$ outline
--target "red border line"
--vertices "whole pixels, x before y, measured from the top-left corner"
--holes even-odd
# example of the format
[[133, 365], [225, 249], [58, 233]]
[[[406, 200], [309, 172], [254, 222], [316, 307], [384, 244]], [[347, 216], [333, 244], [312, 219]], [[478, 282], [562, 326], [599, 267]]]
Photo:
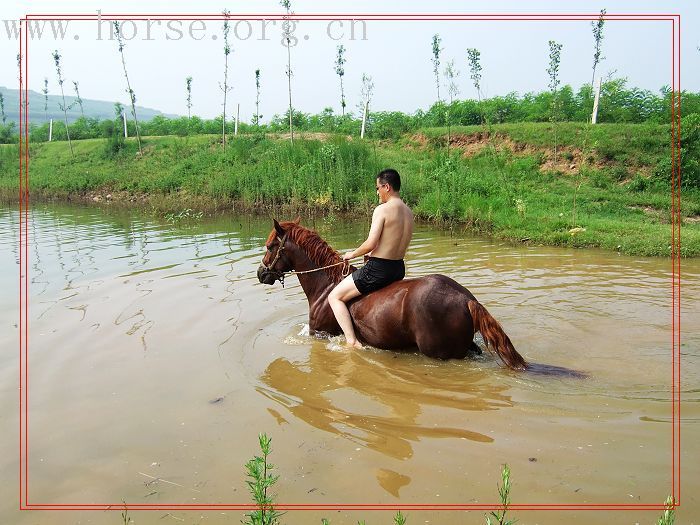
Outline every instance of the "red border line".
[[[20, 20], [20, 51], [19, 84], [20, 90], [19, 157], [20, 271], [20, 439], [19, 448], [20, 456], [19, 479], [20, 510], [123, 510], [125, 503], [109, 504], [29, 504], [28, 487], [29, 442], [28, 437], [28, 304], [29, 300], [28, 269], [29, 152], [28, 77], [28, 50], [30, 37], [27, 25], [29, 21], [50, 20], [86, 21], [97, 20], [224, 20], [221, 14], [186, 15], [100, 14], [46, 15], [28, 14]], [[676, 506], [680, 505], [680, 230], [680, 184], [681, 180], [680, 159], [680, 14], [614, 14], [605, 16], [606, 21], [672, 21], [671, 137], [672, 199], [671, 205], [672, 313], [672, 491]], [[580, 21], [597, 20], [600, 14], [560, 15], [522, 14], [518, 15], [412, 14], [293, 14], [289, 15], [235, 14], [228, 18], [235, 20], [260, 20], [359, 21], [434, 21], [438, 20], [509, 21]], [[495, 510], [503, 507], [497, 504], [279, 504], [275, 508], [286, 510]], [[612, 504], [513, 504], [508, 507], [514, 510], [664, 510], [664, 504]], [[132, 510], [250, 510], [258, 507], [250, 504], [125, 504]]]
[[[23, 306], [23, 302], [25, 295], [23, 292], [23, 276], [24, 260], [22, 247], [23, 231], [22, 206], [23, 208], [23, 180], [22, 137], [24, 123], [23, 116], [23, 92], [22, 88], [23, 82], [20, 66], [18, 73], [19, 73], [19, 92], [18, 96], [19, 104], [19, 143], [18, 147], [19, 181], [18, 209], [19, 215], [19, 283], [19, 376], [20, 381], [19, 396], [19, 406], [20, 410], [19, 417], [19, 453], [20, 457], [19, 472], [19, 496], [20, 510], [24, 509], [23, 505], [25, 501], [23, 479], [24, 454], [23, 443], [23, 426], [24, 422], [23, 413], [23, 402], [24, 388], [23, 367], [24, 361], [22, 357], [23, 353], [23, 341], [22, 332], [24, 325]], [[20, 20], [19, 31], [19, 47], [18, 52], [21, 57], [22, 51], [22, 39], [23, 35], [22, 26], [22, 20]]]
[[[357, 17], [335, 18], [309, 18], [297, 15], [289, 15], [289, 19], [295, 21], [402, 21], [406, 22], [415, 21], [493, 21], [506, 22], [531, 21], [582, 21], [597, 20], [598, 16], [586, 18], [568, 17], [554, 18], [545, 18], [539, 15], [532, 15], [531, 17], [514, 19], [506, 19], [491, 17], [476, 17], [472, 16], [457, 18], [453, 17], [445, 18], [413, 18], [409, 19], [379, 18], [366, 19]], [[60, 18], [36, 18], [26, 21], [101, 21], [105, 22], [114, 21], [164, 21], [168, 20], [189, 21], [215, 21], [224, 20], [223, 15], [216, 18], [195, 17], [191, 18], [181, 17], [146, 17], [122, 15], [111, 16], [103, 15], [99, 18], [74, 18], [70, 17]], [[238, 15], [232, 14], [227, 19], [245, 21], [251, 20], [272, 21], [282, 21], [287, 19], [286, 15], [273, 15], [262, 18], [246, 15]], [[616, 18], [605, 21], [665, 21], [674, 19], [660, 15], [656, 17], [638, 17]]]

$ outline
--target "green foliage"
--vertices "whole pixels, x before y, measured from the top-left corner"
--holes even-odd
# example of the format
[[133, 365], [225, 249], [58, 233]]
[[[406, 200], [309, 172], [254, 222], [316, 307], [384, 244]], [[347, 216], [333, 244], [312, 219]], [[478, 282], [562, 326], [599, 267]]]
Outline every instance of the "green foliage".
[[[62, 143], [31, 143], [31, 190], [34, 195], [61, 195], [91, 191], [144, 194], [153, 197], [172, 195], [174, 204], [165, 211], [176, 213], [184, 209], [202, 210], [234, 203], [253, 208], [286, 205], [303, 212], [311, 209], [342, 218], [341, 211], [369, 213], [376, 200], [373, 184], [376, 173], [389, 166], [397, 168], [403, 177], [402, 195], [420, 218], [463, 223], [473, 232], [518, 241], [527, 237], [531, 243], [582, 247], [595, 246], [636, 255], [668, 255], [668, 219], [670, 204], [670, 139], [667, 126], [647, 124], [595, 125], [560, 122], [559, 135], [564, 148], [588, 159], [577, 177], [542, 170], [542, 153], [551, 147], [549, 124], [531, 123], [493, 125], [489, 136], [480, 125], [453, 129], [460, 141], [480, 141], [470, 153], [452, 147], [450, 156], [444, 150], [445, 128], [428, 128], [399, 142], [350, 140], [341, 135], [327, 135], [321, 140], [301, 139], [293, 144], [261, 134], [238, 134], [224, 153], [219, 146], [221, 135], [191, 135], [185, 138], [165, 136], [150, 138], [144, 155], [139, 155], [133, 136], [105, 155], [110, 139], [122, 141], [121, 119], [100, 123], [105, 139], [77, 140], [75, 161]], [[18, 162], [16, 145], [0, 146], [0, 190], [16, 193]], [[700, 255], [700, 232], [692, 222], [684, 230], [683, 256]], [[691, 187], [683, 192], [683, 216], [700, 213], [700, 193]], [[587, 231], [571, 235], [572, 195], [577, 194], [575, 218]], [[627, 149], [611, 161], [603, 162], [597, 150], [616, 151]], [[664, 178], [649, 175], [668, 156], [669, 162]], [[206, 127], [206, 122], [192, 117], [193, 126]]]
[[[510, 476], [510, 470], [507, 464], [505, 464], [502, 471], [502, 484], [498, 485], [498, 491], [501, 502], [502, 509], [498, 511], [492, 511], [486, 518], [487, 525], [497, 524], [500, 525], [513, 525], [516, 520], [506, 520], [506, 515], [510, 501], [510, 491], [511, 487]], [[491, 522], [491, 517], [493, 517], [495, 521]]]
[[0, 125], [0, 144], [14, 144], [19, 142], [19, 137], [15, 129], [15, 122], [12, 121], [8, 124], [4, 124]]
[[102, 127], [101, 125], [103, 136], [107, 137], [107, 140], [104, 147], [103, 156], [108, 159], [112, 159], [119, 155], [125, 147], [125, 140], [123, 128], [123, 117], [122, 119], [123, 106], [119, 103], [115, 103], [114, 107], [115, 117], [114, 121], [104, 121]]
[[665, 501], [665, 508], [664, 512], [661, 517], [657, 521], [657, 525], [673, 525], [675, 521], [675, 499], [669, 495]]
[[246, 514], [243, 523], [247, 525], [279, 525], [279, 518], [282, 514], [273, 507], [274, 496], [269, 493], [280, 476], [270, 474], [275, 467], [267, 461], [271, 451], [271, 438], [264, 434], [259, 434], [259, 443], [262, 455], [254, 457], [245, 464], [246, 474], [248, 478], [246, 482], [253, 500], [258, 507], [255, 511]]
[[681, 123], [680, 157], [681, 159], [681, 187], [684, 189], [695, 189], [700, 188], [700, 114], [692, 114], [682, 118]]

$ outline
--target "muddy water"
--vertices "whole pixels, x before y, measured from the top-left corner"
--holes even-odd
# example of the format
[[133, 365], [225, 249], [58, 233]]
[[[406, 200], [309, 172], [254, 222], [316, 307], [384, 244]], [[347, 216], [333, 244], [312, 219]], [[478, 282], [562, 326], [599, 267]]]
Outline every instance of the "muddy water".
[[[263, 286], [253, 278], [270, 225], [268, 220], [234, 217], [170, 224], [133, 213], [51, 206], [35, 208], [30, 215], [29, 400], [29, 501], [34, 504], [232, 504], [249, 502], [242, 465], [258, 451], [257, 434], [265, 431], [273, 441], [277, 502], [293, 504], [495, 504], [501, 464], [511, 465], [514, 504], [659, 503], [671, 491], [671, 269], [669, 260], [629, 258], [606, 252], [515, 246], [418, 227], [408, 258], [408, 276], [441, 272], [465, 284], [503, 325], [518, 350], [530, 361], [587, 372], [589, 379], [542, 376], [505, 370], [487, 353], [475, 360], [439, 362], [418, 355], [343, 348], [339, 339], [316, 339], [306, 335], [307, 302], [295, 278], [288, 279], [286, 288]], [[0, 443], [0, 514], [6, 523], [121, 523], [118, 511], [17, 512], [18, 347], [17, 338], [18, 217], [15, 209], [0, 209], [0, 402], [3, 439]], [[700, 470], [693, 458], [700, 435], [700, 306], [700, 261], [689, 260], [682, 266], [682, 503], [678, 521], [692, 524], [700, 515]], [[516, 511], [520, 523], [652, 523], [659, 512]], [[137, 523], [238, 523], [243, 512], [227, 510], [172, 511], [131, 512]], [[390, 511], [287, 512], [285, 524], [318, 523], [324, 515], [334, 523], [390, 523]], [[362, 242], [367, 226], [318, 222], [314, 226], [338, 249], [352, 248]], [[409, 523], [483, 523], [483, 511], [409, 511]]]

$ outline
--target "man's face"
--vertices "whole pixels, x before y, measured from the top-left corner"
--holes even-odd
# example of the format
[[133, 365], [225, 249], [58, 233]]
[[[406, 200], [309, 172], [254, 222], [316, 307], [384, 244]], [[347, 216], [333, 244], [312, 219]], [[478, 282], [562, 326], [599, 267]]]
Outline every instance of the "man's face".
[[385, 203], [387, 200], [390, 188], [389, 183], [382, 183], [379, 178], [376, 181], [376, 188], [377, 194], [381, 203]]

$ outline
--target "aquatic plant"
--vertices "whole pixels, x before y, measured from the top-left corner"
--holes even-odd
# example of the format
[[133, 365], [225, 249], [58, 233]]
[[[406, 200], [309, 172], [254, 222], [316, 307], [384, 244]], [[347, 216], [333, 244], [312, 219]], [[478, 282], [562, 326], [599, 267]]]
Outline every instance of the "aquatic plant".
[[271, 494], [270, 490], [278, 480], [279, 476], [270, 473], [275, 468], [268, 460], [271, 450], [271, 439], [265, 434], [260, 434], [258, 438], [262, 455], [253, 457], [245, 464], [246, 474], [248, 478], [246, 482], [253, 500], [258, 508], [254, 511], [246, 514], [243, 523], [247, 525], [279, 525], [279, 518], [282, 514], [274, 508], [274, 495]]
[[[489, 525], [495, 524], [502, 525], [513, 525], [516, 520], [506, 520], [506, 515], [510, 501], [510, 491], [511, 487], [510, 474], [510, 470], [507, 464], [505, 464], [502, 470], [501, 479], [502, 477], [502, 485], [497, 485], [502, 507], [499, 511], [491, 511], [490, 515], [486, 515], [486, 524]], [[496, 521], [492, 522], [490, 517], [493, 517]]]

